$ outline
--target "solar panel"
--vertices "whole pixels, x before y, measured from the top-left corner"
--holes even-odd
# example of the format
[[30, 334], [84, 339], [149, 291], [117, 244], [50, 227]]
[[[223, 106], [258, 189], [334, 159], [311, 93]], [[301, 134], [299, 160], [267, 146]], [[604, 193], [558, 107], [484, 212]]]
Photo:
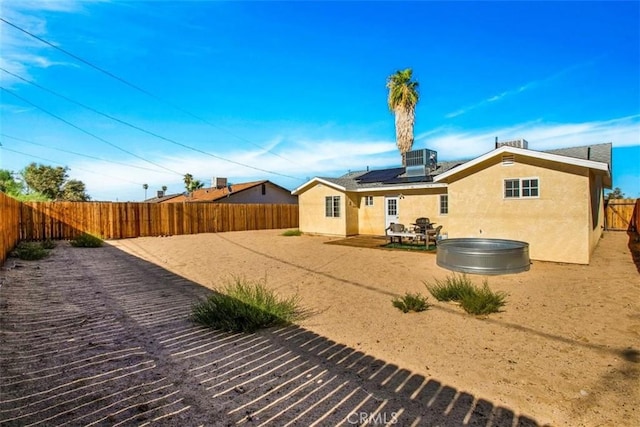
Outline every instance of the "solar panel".
[[397, 178], [400, 174], [404, 173], [405, 169], [403, 168], [394, 168], [390, 169], [376, 170], [368, 172], [356, 179], [361, 183], [368, 183], [383, 182], [392, 179]]
[[403, 177], [395, 178], [383, 181], [382, 183], [385, 184], [393, 184], [408, 183], [429, 182], [433, 182], [433, 176], [415, 176], [413, 177]]

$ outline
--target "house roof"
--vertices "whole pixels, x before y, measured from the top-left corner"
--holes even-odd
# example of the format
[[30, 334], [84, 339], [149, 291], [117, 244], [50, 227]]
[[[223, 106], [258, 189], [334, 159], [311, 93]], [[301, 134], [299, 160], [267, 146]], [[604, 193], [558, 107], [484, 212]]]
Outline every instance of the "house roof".
[[[607, 177], [611, 177], [610, 167], [611, 151], [612, 144], [608, 143], [591, 146], [577, 147], [546, 151], [538, 151], [508, 146], [502, 146], [470, 161], [466, 162], [443, 173], [433, 179], [437, 182], [445, 182], [446, 179], [493, 157], [507, 153], [513, 154], [561, 163], [584, 167], [604, 172]], [[594, 154], [596, 159], [601, 159], [600, 161], [594, 160]], [[610, 185], [610, 181], [604, 185]]]
[[176, 197], [181, 196], [181, 193], [177, 193], [175, 194], [165, 195], [161, 197], [156, 197], [147, 199], [143, 202], [150, 203], [160, 203], [165, 201]]
[[190, 195], [182, 194], [167, 201], [170, 203], [189, 202], [213, 202], [232, 195], [265, 183], [270, 182], [267, 180], [258, 181], [236, 184], [230, 185], [220, 188], [210, 187], [212, 188], [203, 188], [193, 191]]
[[[568, 164], [572, 164], [602, 171], [610, 178], [611, 174], [610, 170], [612, 143], [592, 145], [551, 150], [545, 151], [538, 151], [507, 146], [503, 146], [474, 159], [438, 162], [436, 170], [431, 171], [431, 176], [419, 181], [410, 182], [406, 179], [402, 183], [404, 176], [404, 168], [391, 168], [373, 171], [377, 174], [371, 174], [372, 171], [360, 171], [350, 172], [338, 178], [328, 177], [316, 177], [292, 191], [294, 195], [301, 193], [306, 188], [315, 183], [321, 183], [341, 191], [358, 192], [383, 191], [391, 189], [404, 190], [410, 189], [444, 187], [447, 178], [492, 157], [506, 152]], [[379, 181], [365, 179], [360, 180], [364, 175], [381, 177]], [[610, 179], [604, 184], [610, 186]], [[388, 178], [395, 173], [393, 180]]]

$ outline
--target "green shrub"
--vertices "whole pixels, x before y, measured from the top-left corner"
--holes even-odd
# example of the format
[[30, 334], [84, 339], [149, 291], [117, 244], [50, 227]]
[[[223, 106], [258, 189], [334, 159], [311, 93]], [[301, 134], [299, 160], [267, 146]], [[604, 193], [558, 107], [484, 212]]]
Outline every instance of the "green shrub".
[[43, 258], [47, 256], [48, 252], [40, 243], [34, 242], [20, 242], [12, 253], [15, 256], [23, 260], [38, 260]]
[[258, 329], [287, 324], [304, 317], [304, 312], [300, 307], [298, 295], [283, 299], [273, 291], [267, 288], [265, 282], [261, 281], [252, 283], [240, 278], [236, 278], [231, 282], [205, 300], [194, 304], [192, 311], [192, 318], [195, 322], [227, 331], [242, 332], [252, 332]]
[[292, 230], [287, 230], [281, 234], [284, 236], [298, 236], [302, 235], [302, 232], [298, 229], [294, 229]]
[[91, 247], [89, 248], [99, 247], [103, 245], [103, 240], [100, 238], [93, 235], [87, 233], [83, 233], [70, 241], [70, 244], [75, 247]]
[[464, 295], [460, 301], [462, 308], [468, 313], [478, 315], [482, 315], [499, 312], [506, 302], [506, 294], [502, 292], [492, 292], [487, 283], [486, 280], [482, 288], [476, 288], [474, 293]]
[[393, 306], [399, 309], [404, 313], [406, 313], [410, 311], [419, 312], [427, 310], [429, 308], [429, 304], [427, 302], [427, 298], [419, 293], [412, 294], [407, 292], [403, 297], [395, 298], [392, 301]]
[[436, 279], [434, 284], [425, 284], [430, 293], [439, 301], [459, 301], [466, 295], [474, 292], [475, 288], [470, 279], [465, 274], [459, 275], [454, 273], [453, 276], [449, 276], [444, 280], [440, 280]]
[[486, 279], [481, 288], [476, 287], [464, 274], [460, 275], [455, 274], [451, 277], [447, 277], [444, 281], [435, 280], [435, 284], [425, 284], [430, 293], [439, 301], [454, 301], [459, 302], [463, 309], [468, 313], [478, 315], [483, 315], [498, 312], [506, 303], [506, 294], [503, 292], [492, 292]]
[[41, 244], [42, 248], [47, 249], [54, 249], [56, 246], [56, 242], [51, 239], [47, 239], [41, 242]]

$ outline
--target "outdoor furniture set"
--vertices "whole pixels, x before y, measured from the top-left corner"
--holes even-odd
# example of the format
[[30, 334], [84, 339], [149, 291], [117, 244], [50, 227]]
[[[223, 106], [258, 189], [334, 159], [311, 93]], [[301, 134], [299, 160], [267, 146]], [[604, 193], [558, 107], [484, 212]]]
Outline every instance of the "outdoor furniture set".
[[385, 229], [385, 234], [390, 240], [390, 244], [397, 240], [399, 244], [402, 244], [402, 239], [405, 238], [410, 240], [414, 243], [423, 243], [428, 247], [431, 242], [436, 246], [442, 227], [442, 225], [435, 227], [435, 223], [430, 222], [429, 218], [422, 217], [416, 219], [415, 223], [411, 223], [411, 227], [407, 227], [403, 224], [397, 223], [391, 223], [388, 228]]

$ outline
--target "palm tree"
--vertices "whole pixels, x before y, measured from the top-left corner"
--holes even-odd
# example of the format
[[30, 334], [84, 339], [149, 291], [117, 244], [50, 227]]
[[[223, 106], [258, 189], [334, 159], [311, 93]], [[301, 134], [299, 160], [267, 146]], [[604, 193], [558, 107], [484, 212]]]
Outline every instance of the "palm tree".
[[147, 183], [143, 184], [143, 188], [145, 192], [145, 196], [144, 198], [146, 201], [147, 197], [147, 191], [149, 187]]
[[398, 148], [401, 153], [403, 166], [406, 165], [405, 157], [407, 152], [411, 150], [414, 139], [413, 135], [415, 118], [415, 107], [419, 99], [418, 86], [418, 82], [411, 80], [412, 76], [412, 68], [407, 68], [388, 77], [386, 86], [389, 90], [388, 103], [389, 109], [394, 112], [395, 116], [396, 140]]
[[189, 173], [185, 174], [183, 179], [187, 192], [189, 192], [191, 191], [190, 187], [193, 180], [193, 176]]
[[160, 188], [162, 188], [163, 193], [166, 192], [166, 191], [168, 187], [165, 185], [164, 185]]

